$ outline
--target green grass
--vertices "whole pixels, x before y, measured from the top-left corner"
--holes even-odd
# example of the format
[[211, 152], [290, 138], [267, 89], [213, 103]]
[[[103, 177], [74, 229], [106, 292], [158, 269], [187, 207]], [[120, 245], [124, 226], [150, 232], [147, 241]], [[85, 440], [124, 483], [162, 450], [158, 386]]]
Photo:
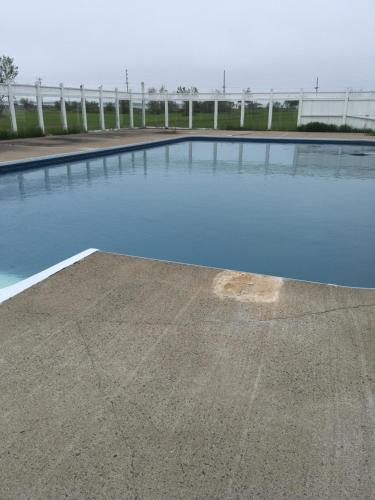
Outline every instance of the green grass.
[[[29, 110], [17, 109], [16, 112], [17, 126], [20, 135], [28, 131], [29, 133], [33, 130], [39, 129], [39, 123], [36, 109], [33, 108]], [[64, 133], [61, 121], [60, 110], [53, 108], [48, 108], [43, 110], [45, 129], [47, 134], [60, 134]], [[82, 116], [80, 111], [67, 111], [67, 121], [69, 131], [82, 131]], [[89, 130], [97, 130], [100, 128], [99, 113], [99, 108], [97, 112], [93, 111], [87, 112], [87, 122]], [[10, 117], [8, 111], [3, 111], [0, 115], [0, 133], [11, 132]], [[105, 124], [107, 128], [115, 128], [115, 113], [110, 111], [105, 114]], [[122, 126], [129, 127], [129, 116], [120, 115], [120, 120], [123, 116]]]
[[214, 124], [214, 118], [213, 113], [207, 112], [195, 112], [192, 117], [193, 123], [193, 128], [213, 128]]
[[189, 104], [186, 100], [180, 103], [180, 109], [173, 102], [169, 103], [169, 127], [177, 127], [188, 128], [189, 124]]
[[42, 129], [37, 128], [34, 128], [30, 129], [24, 129], [20, 131], [16, 134], [9, 130], [0, 130], [0, 140], [12, 139], [19, 138], [40, 137], [44, 135], [41, 130]]
[[[165, 123], [165, 119], [164, 112], [160, 113], [155, 113], [151, 114], [146, 112], [146, 126], [160, 127], [164, 127]], [[140, 120], [138, 121], [139, 125], [136, 125], [136, 122], [134, 126], [141, 126], [141, 110], [133, 110], [135, 111], [139, 111]]]
[[[175, 110], [169, 111], [168, 115], [169, 127], [181, 127], [188, 128], [189, 125], [188, 110], [187, 106], [186, 109], [180, 110]], [[165, 117], [164, 111], [159, 113], [154, 113], [146, 112], [146, 126], [160, 127], [164, 127], [165, 123]]]
[[[38, 117], [36, 108], [26, 109], [17, 108], [16, 115], [19, 133], [30, 132], [34, 129], [39, 129]], [[296, 130], [297, 113], [295, 110], [286, 110], [282, 109], [273, 111], [273, 130]], [[258, 109], [245, 111], [244, 129], [253, 130], [265, 130], [267, 126], [268, 112], [267, 108], [256, 108]], [[61, 122], [60, 110], [54, 108], [45, 107], [43, 111], [46, 134], [59, 134], [64, 133]], [[218, 113], [218, 129], [240, 129], [240, 109], [228, 111]], [[188, 127], [189, 120], [188, 115], [188, 106], [181, 110], [172, 110], [169, 114], [169, 127]], [[193, 117], [193, 128], [213, 128], [214, 123], [213, 112], [194, 112]], [[80, 110], [68, 110], [67, 115], [68, 129], [73, 131], [82, 130], [82, 118]], [[91, 104], [90, 109], [87, 113], [88, 130], [99, 130], [100, 126], [99, 115], [99, 107]], [[164, 127], [164, 113], [146, 113], [146, 126]], [[0, 115], [0, 132], [11, 132], [9, 113], [6, 109]], [[105, 115], [105, 126], [110, 129], [116, 127], [115, 110], [106, 110]], [[130, 126], [129, 109], [120, 110], [120, 126], [126, 128]], [[135, 107], [133, 111], [134, 119], [134, 127], [142, 127], [142, 110]]]
[[134, 126], [137, 127], [142, 127], [142, 110], [137, 108], [136, 108], [133, 109], [133, 114]]
[[[17, 107], [16, 112], [19, 137], [29, 137], [42, 135], [39, 126], [36, 107], [27, 108]], [[297, 110], [293, 108], [273, 108], [272, 130], [289, 131], [297, 130]], [[245, 111], [244, 126], [242, 130], [267, 130], [268, 108], [263, 106], [258, 108], [247, 108]], [[59, 108], [45, 106], [43, 110], [46, 134], [66, 134], [62, 127]], [[221, 111], [219, 102], [218, 128], [225, 130], [240, 130], [240, 109], [234, 109]], [[213, 110], [213, 103], [207, 103], [206, 111], [193, 112], [193, 128], [213, 128], [214, 123]], [[172, 105], [169, 114], [169, 127], [188, 127], [189, 120], [187, 103], [182, 109], [175, 109]], [[82, 117], [80, 107], [67, 107], [67, 118], [69, 133], [82, 132]], [[359, 131], [374, 135], [374, 131], [332, 126], [320, 123], [312, 123], [298, 128], [305, 131], [331, 131], [354, 132]], [[5, 107], [0, 114], [0, 139], [4, 139], [16, 137], [11, 131], [9, 111]], [[90, 108], [87, 112], [88, 131], [99, 130], [99, 106], [95, 103], [90, 103]], [[146, 111], [146, 126], [164, 127], [164, 112], [152, 113]], [[129, 108], [127, 103], [122, 103], [120, 110], [120, 126], [127, 129], [130, 125]], [[105, 110], [105, 125], [107, 129], [116, 128], [116, 120], [114, 108]], [[134, 119], [134, 127], [142, 127], [142, 110], [135, 107], [133, 111]]]
[[293, 131], [297, 130], [297, 124], [298, 112], [297, 108], [286, 109], [282, 108], [273, 109], [272, 130], [287, 131]]

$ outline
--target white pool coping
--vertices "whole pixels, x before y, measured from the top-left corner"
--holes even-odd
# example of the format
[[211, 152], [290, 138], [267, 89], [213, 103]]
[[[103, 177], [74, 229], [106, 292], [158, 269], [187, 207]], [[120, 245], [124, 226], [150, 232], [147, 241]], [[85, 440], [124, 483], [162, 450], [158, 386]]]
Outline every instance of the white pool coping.
[[46, 279], [52, 275], [69, 266], [81, 260], [90, 255], [98, 250], [94, 248], [89, 248], [42, 271], [12, 285], [10, 285], [0, 289], [0, 303], [1, 303], [17, 295], [25, 290], [42, 281]]

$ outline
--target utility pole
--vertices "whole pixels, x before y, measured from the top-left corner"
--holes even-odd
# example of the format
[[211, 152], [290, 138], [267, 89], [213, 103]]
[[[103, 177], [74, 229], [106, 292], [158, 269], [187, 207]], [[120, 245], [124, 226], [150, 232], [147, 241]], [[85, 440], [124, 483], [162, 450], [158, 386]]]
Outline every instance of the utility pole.
[[126, 76], [126, 89], [127, 93], [129, 92], [128, 81], [128, 69], [125, 70]]
[[223, 95], [225, 95], [226, 91], [226, 72], [224, 69], [223, 76]]
[[319, 79], [317, 76], [316, 82], [316, 86], [314, 87], [317, 95], [319, 88]]

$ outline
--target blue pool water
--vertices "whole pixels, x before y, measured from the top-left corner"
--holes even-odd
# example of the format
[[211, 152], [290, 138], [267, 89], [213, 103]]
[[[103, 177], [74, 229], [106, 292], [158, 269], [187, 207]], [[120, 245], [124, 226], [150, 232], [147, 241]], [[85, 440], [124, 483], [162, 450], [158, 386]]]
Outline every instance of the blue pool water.
[[241, 143], [231, 142], [197, 142], [193, 141], [81, 161], [0, 175], [0, 285], [4, 286], [33, 274], [89, 247], [95, 247], [101, 250], [175, 261], [213, 266], [329, 283], [368, 287], [375, 287], [375, 148], [370, 146], [314, 144]]

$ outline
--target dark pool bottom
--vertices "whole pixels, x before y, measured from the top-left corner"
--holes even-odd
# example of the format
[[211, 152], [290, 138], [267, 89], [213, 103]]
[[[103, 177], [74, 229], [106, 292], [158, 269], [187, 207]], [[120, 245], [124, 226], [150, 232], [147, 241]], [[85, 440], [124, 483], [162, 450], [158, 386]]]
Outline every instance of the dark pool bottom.
[[299, 279], [364, 287], [375, 287], [375, 147], [367, 144], [267, 141], [194, 139], [171, 141], [167, 144], [141, 149], [137, 146], [121, 152], [90, 153], [85, 156], [41, 162], [35, 161], [20, 166], [34, 167], [0, 174], [0, 285], [5, 285], [31, 275], [89, 247], [103, 250], [161, 259], [255, 272]]

